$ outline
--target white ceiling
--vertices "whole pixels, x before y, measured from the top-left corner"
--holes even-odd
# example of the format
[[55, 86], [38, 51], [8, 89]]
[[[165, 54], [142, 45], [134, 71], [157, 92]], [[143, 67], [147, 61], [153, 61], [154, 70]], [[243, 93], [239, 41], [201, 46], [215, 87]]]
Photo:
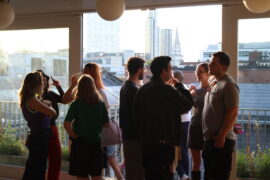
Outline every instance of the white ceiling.
[[[20, 15], [25, 15], [48, 14], [54, 14], [71, 13], [75, 13], [88, 12], [95, 11], [95, 6], [96, 0], [10, 0], [11, 3], [15, 10], [17, 16]], [[160, 7], [183, 6], [191, 5], [206, 4], [224, 4], [241, 3], [243, 0], [125, 0], [126, 4], [126, 9], [138, 9], [138, 8], [142, 9]]]

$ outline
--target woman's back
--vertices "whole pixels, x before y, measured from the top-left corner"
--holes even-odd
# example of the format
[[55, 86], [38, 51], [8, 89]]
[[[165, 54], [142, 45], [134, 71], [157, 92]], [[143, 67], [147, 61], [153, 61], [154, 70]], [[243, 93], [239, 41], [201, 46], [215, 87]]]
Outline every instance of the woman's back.
[[72, 103], [68, 111], [65, 121], [67, 121], [72, 122], [74, 119], [73, 125], [73, 129], [76, 135], [80, 137], [86, 138], [89, 142], [100, 142], [101, 138], [100, 133], [101, 135], [101, 130], [103, 125], [108, 122], [108, 116], [106, 107], [104, 103], [105, 102], [100, 101], [94, 105], [88, 104], [87, 103], [83, 101], [78, 99]]

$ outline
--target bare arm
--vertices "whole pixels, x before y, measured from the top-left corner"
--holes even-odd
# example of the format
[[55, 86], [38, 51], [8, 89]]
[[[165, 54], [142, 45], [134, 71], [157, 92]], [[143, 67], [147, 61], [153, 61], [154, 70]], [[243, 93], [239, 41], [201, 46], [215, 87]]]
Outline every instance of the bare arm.
[[78, 76], [76, 73], [75, 76], [74, 74], [71, 78], [71, 84], [69, 88], [65, 93], [62, 98], [62, 102], [63, 104], [67, 104], [71, 102], [72, 101], [73, 101], [75, 94], [74, 88], [77, 86]]
[[65, 121], [64, 123], [64, 127], [67, 132], [71, 138], [76, 139], [78, 137], [75, 133], [72, 128], [72, 122]]
[[28, 100], [28, 105], [30, 109], [31, 107], [31, 109], [42, 113], [51, 117], [53, 117], [57, 116], [56, 112], [53, 108], [48, 106], [39, 100], [39, 99], [35, 97], [33, 98], [32, 98]]
[[238, 107], [234, 107], [230, 109], [229, 109], [226, 114], [223, 126], [220, 131], [218, 135], [215, 137], [216, 141], [215, 142], [215, 146], [221, 148], [224, 146], [225, 140], [227, 134], [233, 127], [236, 121], [236, 120], [238, 113]]

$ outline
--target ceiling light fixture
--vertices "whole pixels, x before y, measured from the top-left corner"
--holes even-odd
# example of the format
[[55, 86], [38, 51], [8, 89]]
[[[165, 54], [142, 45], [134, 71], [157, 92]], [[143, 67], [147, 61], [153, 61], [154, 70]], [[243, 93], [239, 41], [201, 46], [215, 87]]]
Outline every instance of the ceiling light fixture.
[[125, 0], [97, 0], [96, 3], [96, 10], [100, 17], [106, 20], [111, 21], [118, 20], [116, 19], [120, 18], [123, 13], [125, 9]]
[[15, 12], [12, 6], [10, 5], [9, 0], [0, 0], [0, 29], [3, 29], [9, 26], [10, 25], [11, 25], [15, 18]]
[[250, 11], [254, 13], [264, 13], [270, 10], [270, 0], [243, 0], [243, 2], [246, 8]]

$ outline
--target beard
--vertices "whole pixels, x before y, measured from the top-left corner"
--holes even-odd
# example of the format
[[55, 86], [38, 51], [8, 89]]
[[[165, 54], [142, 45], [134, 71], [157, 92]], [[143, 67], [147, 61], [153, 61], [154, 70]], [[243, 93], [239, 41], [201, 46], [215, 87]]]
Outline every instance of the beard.
[[140, 73], [138, 77], [140, 79], [138, 80], [143, 80], [144, 74], [142, 73]]

